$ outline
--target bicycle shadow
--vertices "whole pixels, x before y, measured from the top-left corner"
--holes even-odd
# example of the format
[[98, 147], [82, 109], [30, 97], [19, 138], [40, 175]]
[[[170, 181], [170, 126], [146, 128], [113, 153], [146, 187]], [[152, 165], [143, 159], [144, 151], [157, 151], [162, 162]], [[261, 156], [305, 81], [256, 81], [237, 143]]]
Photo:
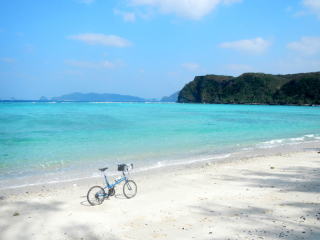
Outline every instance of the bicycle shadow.
[[118, 199], [127, 200], [127, 199], [124, 195], [123, 193], [117, 193], [119, 194], [115, 194], [114, 197]]
[[87, 200], [87, 196], [85, 195], [79, 197], [86, 200], [81, 201], [80, 204], [84, 206], [89, 207], [91, 206]]
[[[105, 201], [109, 200], [108, 201], [112, 200], [112, 198], [114, 198], [118, 200], [118, 199], [121, 200], [127, 200], [127, 199], [124, 195], [123, 193], [117, 193], [113, 196], [109, 196], [107, 199], [103, 200]], [[79, 203], [82, 205], [83, 206], [89, 207], [93, 207], [87, 200], [87, 196], [85, 195], [79, 197], [83, 199], [85, 199]]]

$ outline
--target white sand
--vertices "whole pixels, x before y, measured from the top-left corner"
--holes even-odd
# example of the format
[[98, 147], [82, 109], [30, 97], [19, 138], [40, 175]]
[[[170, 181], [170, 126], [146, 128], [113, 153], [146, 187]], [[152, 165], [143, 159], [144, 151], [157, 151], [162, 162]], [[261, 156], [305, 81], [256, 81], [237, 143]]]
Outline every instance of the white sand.
[[[0, 192], [4, 199], [0, 201], [0, 240], [27, 239], [33, 240], [56, 239], [106, 239], [110, 240], [131, 239], [143, 240], [156, 239], [213, 239], [217, 240], [276, 239], [320, 239], [320, 154], [314, 151], [289, 155], [256, 158], [237, 161], [179, 169], [170, 168], [159, 170], [154, 174], [150, 173], [133, 177], [139, 187], [137, 196], [129, 201], [123, 197], [121, 187], [117, 189], [116, 197], [112, 197], [101, 205], [94, 207], [88, 206], [85, 196], [89, 187], [102, 181], [96, 179], [56, 185], [50, 185], [29, 189], [20, 189], [21, 195], [13, 194], [9, 190]], [[12, 216], [17, 212], [19, 216]]]

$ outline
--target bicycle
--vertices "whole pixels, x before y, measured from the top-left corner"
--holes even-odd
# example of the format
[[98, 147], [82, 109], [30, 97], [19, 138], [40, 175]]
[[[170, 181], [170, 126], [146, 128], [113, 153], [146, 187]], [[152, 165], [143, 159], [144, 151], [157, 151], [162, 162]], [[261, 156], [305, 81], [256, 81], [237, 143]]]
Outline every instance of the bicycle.
[[110, 184], [105, 173], [105, 171], [109, 168], [107, 167], [99, 169], [103, 174], [104, 176], [105, 183], [105, 187], [98, 186], [94, 186], [90, 188], [87, 194], [87, 199], [90, 205], [95, 206], [93, 205], [98, 205], [102, 204], [104, 200], [109, 198], [109, 196], [114, 196], [115, 194], [115, 186], [121, 183], [121, 182], [125, 182], [123, 186], [123, 193], [125, 197], [129, 199], [134, 197], [136, 195], [137, 191], [137, 186], [135, 182], [133, 180], [129, 179], [129, 171], [133, 168], [133, 164], [119, 164], [118, 167], [118, 171], [122, 171], [122, 177], [115, 179], [114, 183]]

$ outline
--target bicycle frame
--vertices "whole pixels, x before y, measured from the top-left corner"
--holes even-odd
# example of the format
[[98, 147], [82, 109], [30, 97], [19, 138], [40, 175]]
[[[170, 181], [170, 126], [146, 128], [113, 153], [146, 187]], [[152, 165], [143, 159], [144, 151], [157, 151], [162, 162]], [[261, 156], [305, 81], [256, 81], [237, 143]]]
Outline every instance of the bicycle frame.
[[122, 177], [119, 179], [115, 180], [115, 182], [111, 184], [109, 182], [106, 175], [104, 173], [105, 184], [106, 184], [104, 188], [105, 189], [109, 189], [113, 188], [117, 185], [124, 181], [127, 181], [128, 179], [128, 178], [123, 172], [123, 177]]

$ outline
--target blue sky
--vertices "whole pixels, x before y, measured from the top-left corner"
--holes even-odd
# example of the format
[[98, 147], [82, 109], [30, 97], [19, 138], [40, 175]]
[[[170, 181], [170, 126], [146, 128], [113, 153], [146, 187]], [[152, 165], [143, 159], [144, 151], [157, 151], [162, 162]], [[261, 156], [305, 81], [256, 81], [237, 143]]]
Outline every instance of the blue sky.
[[149, 98], [159, 98], [179, 90], [196, 75], [213, 74], [238, 75], [244, 72], [288, 73], [320, 71], [320, 0], [149, 0], [33, 0], [27, 1], [11, 0], [0, 2], [0, 98], [37, 99], [41, 96], [51, 97], [73, 92], [89, 92], [126, 94]]

